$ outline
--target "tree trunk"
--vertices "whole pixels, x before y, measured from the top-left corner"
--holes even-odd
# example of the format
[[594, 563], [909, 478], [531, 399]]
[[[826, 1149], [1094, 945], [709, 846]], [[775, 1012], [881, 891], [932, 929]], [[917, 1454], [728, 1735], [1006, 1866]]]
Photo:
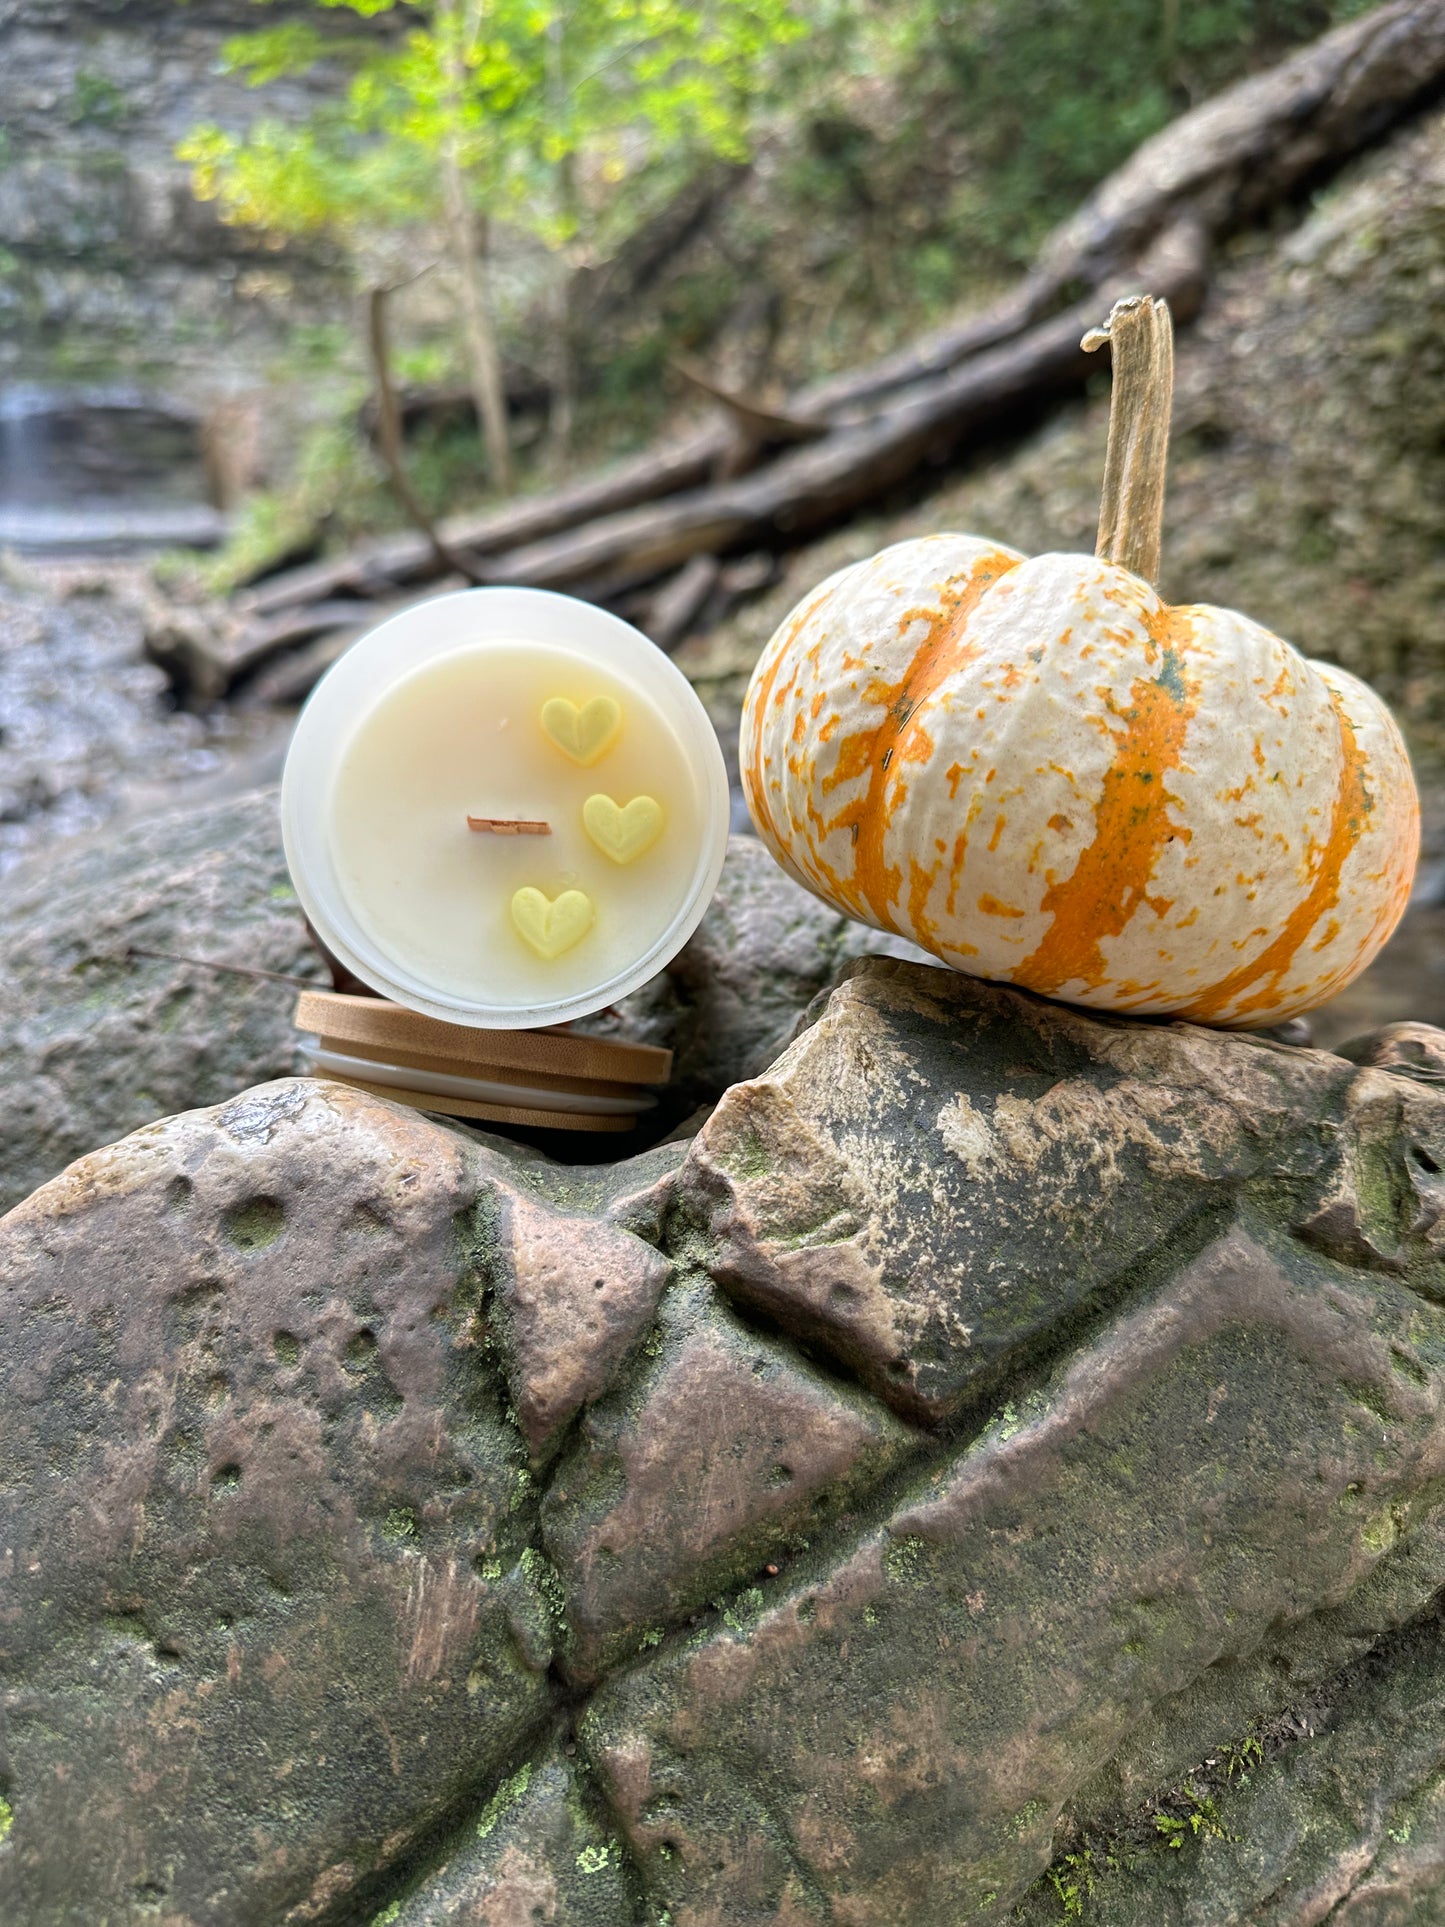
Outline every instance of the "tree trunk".
[[576, 386], [576, 365], [572, 319], [573, 269], [564, 252], [558, 259], [559, 277], [553, 294], [552, 395], [549, 425], [553, 452], [561, 462], [569, 453], [575, 418]]
[[[560, 464], [570, 448], [575, 412], [575, 361], [572, 314], [573, 268], [571, 253], [577, 226], [578, 199], [575, 154], [565, 145], [556, 163], [554, 178], [557, 212], [564, 231], [557, 258], [558, 277], [551, 302], [553, 394], [549, 425], [552, 449]], [[558, 8], [548, 28], [548, 83], [554, 126], [561, 129], [566, 123], [568, 95], [566, 8]]]
[[471, 387], [494, 480], [502, 491], [510, 493], [514, 480], [501, 365], [486, 287], [484, 259], [473, 214], [468, 204], [464, 173], [453, 153], [444, 155], [441, 168], [449, 249], [459, 278], [465, 350]]
[[484, 232], [480, 233], [469, 198], [461, 151], [460, 122], [466, 80], [458, 10], [449, 2], [437, 10], [447, 81], [447, 128], [440, 157], [443, 215], [449, 250], [459, 282], [465, 352], [474, 401], [495, 484], [506, 493], [513, 487], [513, 470], [501, 364], [486, 279]]

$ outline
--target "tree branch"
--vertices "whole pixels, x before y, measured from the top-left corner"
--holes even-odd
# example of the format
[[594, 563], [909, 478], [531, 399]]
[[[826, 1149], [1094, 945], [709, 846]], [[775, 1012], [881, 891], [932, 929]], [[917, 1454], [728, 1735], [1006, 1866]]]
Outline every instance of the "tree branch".
[[405, 465], [400, 409], [391, 373], [386, 304], [393, 289], [378, 286], [368, 292], [368, 340], [377, 400], [378, 444], [393, 490], [404, 510], [425, 538], [441, 571], [463, 574], [476, 583], [483, 578], [445, 541], [412, 487]]

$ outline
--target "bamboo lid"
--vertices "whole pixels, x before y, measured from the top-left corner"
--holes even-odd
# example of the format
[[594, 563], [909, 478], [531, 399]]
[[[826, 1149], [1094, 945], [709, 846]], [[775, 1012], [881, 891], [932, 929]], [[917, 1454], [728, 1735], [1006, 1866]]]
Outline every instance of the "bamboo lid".
[[614, 1132], [628, 1129], [657, 1101], [650, 1088], [666, 1083], [673, 1057], [668, 1050], [553, 1030], [485, 1030], [451, 1024], [376, 997], [308, 989], [298, 1000], [294, 1022], [317, 1040], [307, 1047], [314, 1073], [417, 1108], [483, 1120], [545, 1128]]

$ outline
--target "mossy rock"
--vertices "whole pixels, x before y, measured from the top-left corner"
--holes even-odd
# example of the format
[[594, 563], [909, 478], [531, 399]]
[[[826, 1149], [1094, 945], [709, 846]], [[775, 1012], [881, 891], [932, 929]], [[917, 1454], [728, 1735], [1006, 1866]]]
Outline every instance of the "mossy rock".
[[695, 1138], [610, 1167], [576, 1168], [328, 1083], [286, 1079], [135, 1133], [37, 1190], [0, 1228], [0, 1541], [6, 1551], [0, 1916], [51, 1927], [79, 1922], [568, 1922], [603, 1927], [826, 1921], [947, 1927], [971, 1919], [1232, 1922], [1304, 1921], [1320, 1894], [1354, 1927], [1439, 1918], [1445, 1904], [1438, 1596], [1445, 1578], [1445, 1097], [1421, 1071], [1445, 1044], [1418, 1031], [1393, 1068], [1180, 1025], [1099, 1019], [921, 965], [862, 959], [766, 1073], [733, 1088]]

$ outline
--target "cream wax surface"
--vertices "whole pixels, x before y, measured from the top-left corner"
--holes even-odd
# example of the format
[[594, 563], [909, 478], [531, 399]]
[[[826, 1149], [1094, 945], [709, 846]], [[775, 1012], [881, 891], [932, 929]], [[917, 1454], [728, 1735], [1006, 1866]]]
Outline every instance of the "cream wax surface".
[[[703, 836], [703, 800], [682, 743], [651, 698], [610, 669], [561, 647], [500, 641], [457, 648], [393, 683], [364, 715], [340, 751], [328, 809], [328, 836], [338, 882], [360, 930], [413, 975], [448, 996], [522, 1007], [580, 996], [622, 974], [660, 940], [690, 897]], [[552, 900], [580, 890], [595, 907], [590, 929], [561, 954], [545, 959], [520, 934], [511, 909], [516, 892], [530, 888]], [[584, 823], [584, 806], [600, 794], [625, 811], [635, 798], [650, 797], [662, 810], [662, 827], [648, 847], [620, 862], [599, 848]], [[621, 722], [609, 743], [584, 768], [542, 724], [543, 706], [559, 697], [582, 713], [599, 697], [616, 702]], [[550, 835], [502, 835], [469, 829], [468, 816], [547, 821]]]

